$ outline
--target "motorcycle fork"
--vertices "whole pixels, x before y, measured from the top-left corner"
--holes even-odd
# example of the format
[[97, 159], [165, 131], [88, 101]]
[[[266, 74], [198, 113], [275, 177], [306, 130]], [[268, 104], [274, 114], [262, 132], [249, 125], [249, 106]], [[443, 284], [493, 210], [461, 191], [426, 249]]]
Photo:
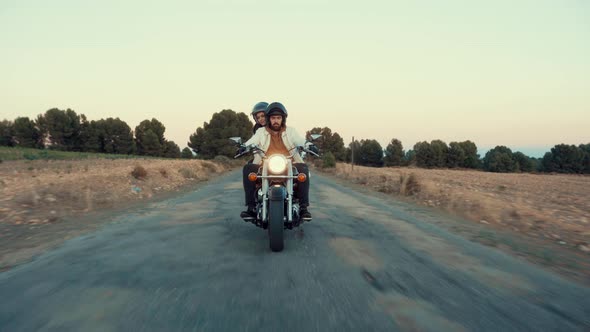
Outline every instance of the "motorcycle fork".
[[[263, 223], [267, 223], [268, 203], [268, 195], [269, 183], [268, 179], [263, 179], [262, 184], [262, 188], [263, 198], [261, 203], [262, 205], [262, 214], [261, 218]], [[262, 176], [264, 177], [268, 176], [268, 161], [265, 159], [263, 163], [262, 172]]]
[[[293, 199], [294, 183], [292, 178], [284, 180], [286, 181], [287, 196], [286, 194], [287, 206], [287, 219], [290, 224], [293, 220]], [[262, 190], [263, 194], [262, 207], [262, 221], [267, 223], [268, 207], [268, 199], [269, 201], [268, 192], [270, 187], [270, 183], [268, 179], [264, 179], [262, 182]], [[264, 177], [268, 176], [268, 160], [264, 160], [263, 165], [262, 172], [262, 176]], [[294, 177], [293, 166], [289, 159], [287, 167], [287, 176]]]

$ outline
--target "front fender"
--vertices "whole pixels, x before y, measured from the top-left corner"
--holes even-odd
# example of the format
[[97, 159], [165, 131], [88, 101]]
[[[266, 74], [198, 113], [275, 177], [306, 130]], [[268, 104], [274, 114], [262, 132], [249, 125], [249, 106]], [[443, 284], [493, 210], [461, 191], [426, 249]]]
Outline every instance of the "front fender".
[[284, 201], [286, 196], [286, 188], [283, 186], [278, 185], [280, 186], [273, 186], [270, 188], [270, 192], [269, 199], [272, 201]]

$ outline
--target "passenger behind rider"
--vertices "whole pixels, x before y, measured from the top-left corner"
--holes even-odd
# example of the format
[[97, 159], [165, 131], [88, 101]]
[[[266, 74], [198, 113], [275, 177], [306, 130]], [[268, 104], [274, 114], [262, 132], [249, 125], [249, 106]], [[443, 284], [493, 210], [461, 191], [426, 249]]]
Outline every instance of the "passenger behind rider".
[[[255, 104], [251, 112], [251, 114], [254, 120], [255, 124], [253, 128], [253, 133], [255, 134], [258, 129], [263, 128], [265, 127], [266, 123], [266, 116], [265, 112], [268, 105], [268, 103], [266, 102], [257, 102], [259, 103]], [[252, 159], [248, 161], [248, 164], [250, 164], [254, 161]]]
[[253, 108], [251, 112], [251, 114], [254, 120], [255, 124], [253, 128], [253, 133], [256, 133], [257, 130], [262, 127], [265, 127], [266, 123], [266, 116], [265, 112], [268, 105], [268, 103], [264, 102], [258, 102]]
[[[286, 109], [281, 103], [276, 102], [269, 104], [266, 110], [266, 126], [256, 131], [253, 137], [246, 142], [244, 146], [256, 145], [264, 151], [266, 156], [274, 154], [282, 154], [286, 156], [293, 156], [294, 166], [300, 173], [304, 173], [307, 177], [306, 182], [298, 183], [295, 195], [299, 198], [300, 214], [300, 218], [304, 220], [311, 220], [311, 215], [308, 210], [309, 202], [309, 171], [307, 166], [295, 148], [296, 146], [305, 146], [306, 140], [301, 136], [292, 128], [286, 126], [286, 121], [288, 114]], [[243, 183], [247, 210], [241, 213], [242, 219], [254, 219], [256, 216], [255, 206], [256, 184], [248, 180], [248, 175], [253, 172], [257, 172], [262, 162], [262, 157], [257, 153], [252, 163], [246, 164], [243, 169]]]

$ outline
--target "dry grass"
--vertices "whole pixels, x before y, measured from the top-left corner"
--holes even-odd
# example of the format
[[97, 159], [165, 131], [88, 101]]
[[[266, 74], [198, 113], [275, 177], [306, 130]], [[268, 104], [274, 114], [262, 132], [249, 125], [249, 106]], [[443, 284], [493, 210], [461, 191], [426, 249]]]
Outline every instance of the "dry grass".
[[439, 208], [477, 222], [488, 224], [532, 237], [548, 240], [583, 251], [588, 251], [590, 244], [590, 177], [574, 175], [520, 174], [503, 174], [466, 170], [434, 170], [414, 168], [372, 168], [355, 166], [354, 173], [348, 164], [338, 164], [335, 170], [329, 172], [339, 177], [371, 187], [378, 191], [395, 195], [406, 196], [423, 205]]
[[[228, 168], [213, 162], [196, 160], [181, 160], [147, 159], [138, 164], [138, 160], [104, 160], [53, 161], [49, 160], [21, 161], [8, 161], [0, 164], [0, 223], [27, 224], [43, 224], [67, 215], [115, 207], [121, 207], [133, 202], [152, 197], [156, 194], [178, 190], [183, 186], [219, 173], [225, 172]], [[161, 176], [150, 175], [159, 173]]]

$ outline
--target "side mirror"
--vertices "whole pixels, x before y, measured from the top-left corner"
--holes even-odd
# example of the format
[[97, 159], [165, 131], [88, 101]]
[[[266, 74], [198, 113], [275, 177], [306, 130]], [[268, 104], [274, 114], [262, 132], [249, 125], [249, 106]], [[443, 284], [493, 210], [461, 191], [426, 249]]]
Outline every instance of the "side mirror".
[[235, 143], [239, 145], [240, 144], [242, 144], [242, 140], [241, 137], [230, 137], [229, 139]]
[[312, 141], [314, 141], [323, 136], [319, 134], [311, 134], [310, 136]]

